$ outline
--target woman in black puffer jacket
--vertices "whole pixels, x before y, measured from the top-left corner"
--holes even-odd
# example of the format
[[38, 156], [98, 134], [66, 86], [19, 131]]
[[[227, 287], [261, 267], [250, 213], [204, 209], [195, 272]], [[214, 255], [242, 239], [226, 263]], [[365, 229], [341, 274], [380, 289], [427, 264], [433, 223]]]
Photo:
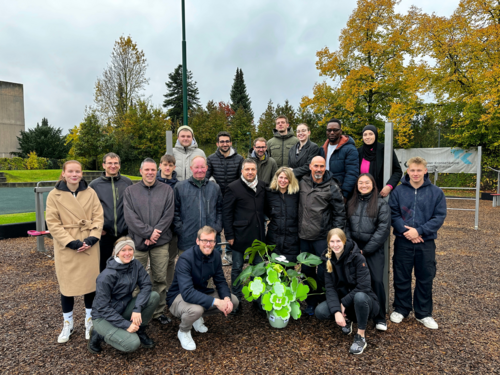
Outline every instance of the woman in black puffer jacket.
[[360, 175], [357, 180], [353, 194], [347, 205], [347, 217], [346, 236], [356, 242], [366, 260], [370, 271], [372, 288], [375, 293], [380, 304], [380, 311], [374, 319], [377, 330], [387, 330], [385, 305], [386, 305], [385, 291], [383, 283], [383, 273], [385, 260], [384, 251], [384, 244], [390, 233], [391, 217], [389, 205], [379, 195], [375, 180], [370, 174], [365, 173]]
[[310, 174], [309, 164], [310, 164], [313, 158], [319, 154], [319, 146], [315, 143], [310, 141], [309, 137], [311, 134], [308, 124], [302, 123], [297, 126], [296, 133], [299, 140], [296, 145], [290, 148], [288, 159], [288, 167], [292, 168], [295, 176], [299, 181], [306, 175]]
[[287, 167], [280, 167], [274, 176], [269, 188], [266, 188], [266, 198], [265, 213], [270, 219], [266, 239], [267, 245], [276, 245], [274, 252], [280, 255], [284, 255], [289, 262], [296, 262], [296, 258], [300, 253], [298, 229], [299, 184], [291, 169]]

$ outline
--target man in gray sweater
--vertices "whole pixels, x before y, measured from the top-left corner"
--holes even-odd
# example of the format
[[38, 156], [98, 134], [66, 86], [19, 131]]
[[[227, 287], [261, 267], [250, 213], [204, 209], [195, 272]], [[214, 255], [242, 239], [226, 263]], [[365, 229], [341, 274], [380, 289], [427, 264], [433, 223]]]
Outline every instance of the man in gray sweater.
[[147, 157], [141, 164], [140, 173], [142, 177], [142, 181], [127, 188], [124, 194], [124, 214], [130, 236], [134, 241], [136, 249], [135, 258], [140, 261], [146, 270], [149, 258], [153, 288], [160, 296], [160, 302], [152, 318], [159, 320], [164, 325], [171, 321], [163, 312], [166, 302], [166, 290], [167, 284], [166, 280], [169, 255], [169, 243], [172, 239], [171, 225], [174, 217], [174, 193], [170, 186], [156, 180], [157, 168], [156, 161]]

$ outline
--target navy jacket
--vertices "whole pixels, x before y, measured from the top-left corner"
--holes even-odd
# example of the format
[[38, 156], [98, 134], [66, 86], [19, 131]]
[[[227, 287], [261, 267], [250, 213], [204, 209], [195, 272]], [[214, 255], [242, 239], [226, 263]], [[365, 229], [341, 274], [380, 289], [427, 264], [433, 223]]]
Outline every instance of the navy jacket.
[[391, 218], [394, 236], [404, 237], [403, 233], [407, 231], [405, 225], [415, 228], [422, 237], [423, 241], [437, 239], [437, 232], [444, 222], [447, 213], [447, 209], [445, 196], [441, 189], [431, 183], [426, 173], [423, 185], [416, 189], [410, 184], [410, 180], [407, 173], [401, 180], [402, 184], [396, 187], [390, 195], [389, 203], [391, 210]]
[[93, 302], [92, 311], [92, 315], [93, 319], [103, 318], [117, 328], [128, 329], [131, 323], [130, 321], [123, 318], [122, 315], [132, 298], [132, 294], [137, 285], [141, 289], [136, 300], [133, 312], [141, 313], [147, 304], [149, 300], [152, 289], [150, 277], [139, 261], [135, 259], [127, 264], [120, 264], [111, 258], [107, 260], [107, 266], [103, 272], [97, 277], [96, 284], [96, 295]]
[[178, 181], [177, 179], [177, 175], [176, 171], [173, 171], [171, 179], [166, 179], [161, 177], [161, 171], [158, 171], [156, 178], [159, 181], [169, 185], [173, 190]]
[[227, 297], [231, 297], [230, 291], [226, 281], [222, 267], [222, 261], [219, 253], [214, 251], [208, 256], [204, 255], [197, 244], [184, 252], [178, 259], [176, 264], [173, 282], [167, 293], [167, 303], [170, 307], [177, 296], [181, 294], [183, 300], [188, 303], [199, 305], [208, 310], [213, 304], [214, 298], [208, 295], [213, 293], [214, 289], [208, 287], [208, 280], [212, 278], [220, 299]]
[[222, 231], [222, 205], [223, 200], [220, 188], [217, 184], [205, 178], [200, 188], [194, 180], [194, 176], [189, 179], [179, 182], [174, 189], [175, 197], [175, 204], [174, 225], [175, 231], [178, 236], [178, 249], [185, 250], [195, 245], [198, 230], [204, 226], [207, 225], [215, 229], [218, 233]]
[[[342, 135], [340, 141], [330, 159], [329, 166], [329, 170], [333, 175], [333, 176], [339, 183], [344, 197], [348, 197], [356, 185], [356, 181], [359, 175], [359, 157], [357, 149], [356, 149], [354, 140], [348, 136]], [[329, 141], [327, 140], [320, 149], [319, 156], [327, 158], [328, 147]]]

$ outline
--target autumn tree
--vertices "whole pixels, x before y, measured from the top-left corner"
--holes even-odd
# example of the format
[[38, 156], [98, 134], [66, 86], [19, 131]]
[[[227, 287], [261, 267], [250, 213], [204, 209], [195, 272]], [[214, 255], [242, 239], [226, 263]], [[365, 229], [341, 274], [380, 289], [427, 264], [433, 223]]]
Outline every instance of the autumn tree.
[[146, 77], [147, 61], [143, 51], [138, 49], [137, 44], [133, 42], [130, 36], [126, 37], [122, 36], [115, 42], [111, 56], [111, 60], [107, 67], [103, 71], [102, 77], [97, 80], [95, 87], [94, 101], [103, 123], [117, 121], [128, 109], [132, 104], [137, 102], [141, 97], [142, 92], [150, 81]]
[[[170, 117], [172, 124], [172, 130], [175, 134], [177, 127], [184, 124], [183, 115], [183, 92], [182, 69], [182, 65], [178, 65], [173, 72], [168, 75], [169, 79], [166, 83], [167, 89], [167, 93], [164, 95], [165, 99], [162, 106], [167, 109], [168, 116]], [[187, 90], [188, 112], [200, 106], [199, 97], [199, 91], [193, 78], [192, 71], [187, 71]]]
[[424, 88], [421, 71], [425, 70], [425, 64], [416, 61], [413, 46], [414, 35], [416, 28], [416, 9], [412, 8], [406, 15], [396, 13], [395, 8], [400, 0], [358, 0], [356, 8], [351, 15], [346, 26], [341, 32], [339, 50], [332, 51], [327, 47], [317, 52], [318, 60], [316, 64], [321, 76], [329, 77], [335, 85], [331, 86], [325, 82], [316, 84], [313, 89], [313, 97], [304, 97], [301, 103], [302, 107], [310, 107], [326, 121], [330, 117], [334, 116], [344, 121], [343, 127], [347, 133], [359, 135], [365, 125], [372, 124], [381, 128], [385, 120], [391, 117], [395, 122], [395, 136], [401, 145], [407, 145], [411, 136], [410, 123], [420, 102], [419, 95]]
[[252, 121], [254, 116], [253, 112], [251, 108], [251, 101], [249, 96], [247, 92], [246, 85], [244, 79], [244, 75], [241, 69], [237, 68], [230, 94], [231, 107], [236, 113], [240, 107], [251, 117]]

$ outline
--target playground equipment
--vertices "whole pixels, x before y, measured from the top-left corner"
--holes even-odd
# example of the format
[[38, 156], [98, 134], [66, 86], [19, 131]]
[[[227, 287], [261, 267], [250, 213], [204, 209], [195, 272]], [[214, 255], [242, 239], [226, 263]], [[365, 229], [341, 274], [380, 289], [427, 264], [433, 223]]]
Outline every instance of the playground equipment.
[[500, 192], [500, 170], [495, 169], [488, 166], [489, 169], [494, 171], [498, 173], [497, 184], [497, 192], [491, 194], [493, 198], [493, 204], [492, 202], [493, 207], [496, 207], [500, 206], [499, 202]]

